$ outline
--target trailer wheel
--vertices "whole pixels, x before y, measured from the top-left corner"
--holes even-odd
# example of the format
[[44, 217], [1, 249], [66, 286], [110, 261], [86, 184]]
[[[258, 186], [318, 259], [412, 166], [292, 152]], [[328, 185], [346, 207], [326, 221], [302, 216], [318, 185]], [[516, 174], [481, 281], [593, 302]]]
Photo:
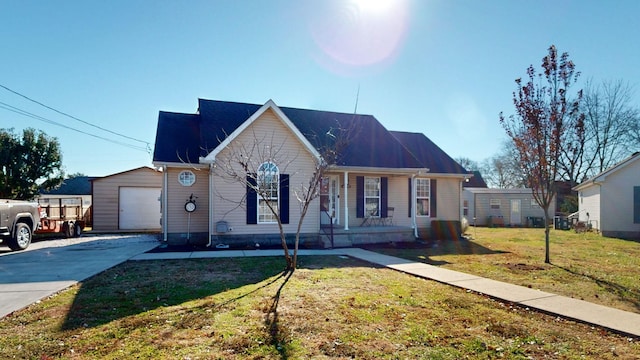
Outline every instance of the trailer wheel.
[[65, 235], [67, 238], [71, 238], [75, 236], [75, 224], [73, 223], [66, 223], [65, 230], [64, 228], [65, 234]]
[[83, 226], [82, 228], [81, 224], [76, 223], [74, 227], [75, 229], [75, 237], [79, 237], [81, 236], [83, 231]]
[[8, 244], [9, 248], [14, 251], [22, 250], [26, 249], [30, 245], [32, 237], [32, 232], [30, 227], [24, 223], [21, 222], [17, 223], [16, 222], [14, 235], [9, 239]]

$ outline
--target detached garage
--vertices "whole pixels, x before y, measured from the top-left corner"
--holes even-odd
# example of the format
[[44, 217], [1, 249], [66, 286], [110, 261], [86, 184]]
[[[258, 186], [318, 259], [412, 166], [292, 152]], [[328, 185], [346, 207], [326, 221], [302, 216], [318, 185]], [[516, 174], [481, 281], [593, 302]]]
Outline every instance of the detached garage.
[[162, 180], [162, 173], [149, 167], [142, 167], [92, 180], [93, 210], [93, 230], [98, 231], [161, 231], [160, 223], [161, 213], [160, 203]]

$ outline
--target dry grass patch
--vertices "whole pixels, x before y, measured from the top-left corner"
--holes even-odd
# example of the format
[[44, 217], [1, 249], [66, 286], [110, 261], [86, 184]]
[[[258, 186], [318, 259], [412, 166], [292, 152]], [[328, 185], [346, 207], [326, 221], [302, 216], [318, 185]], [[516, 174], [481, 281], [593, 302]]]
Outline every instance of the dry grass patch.
[[[36, 359], [115, 359], [129, 358], [150, 359], [372, 359], [422, 358], [426, 359], [497, 358], [524, 359], [535, 358], [571, 359], [576, 358], [633, 359], [640, 351], [638, 341], [572, 322], [502, 303], [486, 297], [347, 258], [335, 257], [301, 257], [299, 270], [288, 278], [279, 273], [285, 262], [280, 258], [265, 258], [128, 262], [44, 301], [0, 320], [0, 351], [3, 358]], [[220, 272], [234, 276], [212, 276]]]

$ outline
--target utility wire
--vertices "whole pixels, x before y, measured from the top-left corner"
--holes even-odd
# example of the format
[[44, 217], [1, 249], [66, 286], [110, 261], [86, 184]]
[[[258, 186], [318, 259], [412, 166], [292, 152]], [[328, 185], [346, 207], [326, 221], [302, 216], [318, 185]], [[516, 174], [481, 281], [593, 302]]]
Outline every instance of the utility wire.
[[131, 140], [142, 143], [146, 145], [146, 149], [150, 149], [150, 145], [149, 142], [141, 140], [110, 130], [88, 122], [66, 113], [58, 110], [42, 103], [5, 86], [0, 83], [0, 87], [1, 87], [10, 92], [25, 99], [55, 112], [62, 115], [87, 125], [109, 133]]
[[7, 104], [3, 102], [0, 102], [0, 109], [4, 109], [18, 114], [38, 120], [67, 129], [86, 135], [106, 141], [116, 144], [124, 146], [137, 150], [146, 152], [150, 151], [148, 147], [137, 146], [114, 140], [90, 133], [71, 127], [38, 115], [29, 112], [11, 105]]

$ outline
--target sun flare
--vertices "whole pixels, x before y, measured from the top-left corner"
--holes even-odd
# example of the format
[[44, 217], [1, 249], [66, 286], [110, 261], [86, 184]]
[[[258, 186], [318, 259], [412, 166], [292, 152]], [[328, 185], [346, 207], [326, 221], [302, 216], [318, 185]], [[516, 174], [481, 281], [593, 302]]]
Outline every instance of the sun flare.
[[360, 11], [374, 13], [378, 14], [383, 13], [391, 9], [399, 1], [395, 0], [353, 0], [352, 2], [357, 6]]

